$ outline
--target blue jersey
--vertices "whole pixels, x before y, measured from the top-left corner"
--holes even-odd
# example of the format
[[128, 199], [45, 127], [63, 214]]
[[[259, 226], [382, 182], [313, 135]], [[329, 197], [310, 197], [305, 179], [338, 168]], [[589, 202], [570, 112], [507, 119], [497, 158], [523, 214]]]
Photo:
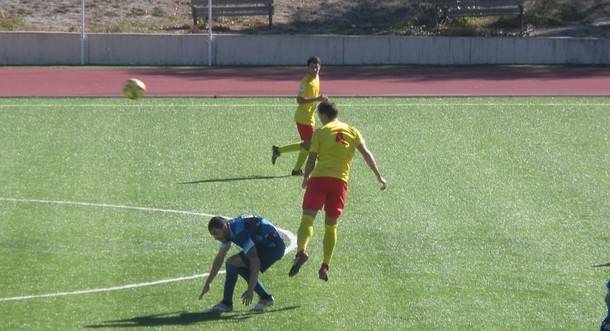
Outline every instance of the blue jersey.
[[267, 248], [273, 248], [277, 246], [279, 241], [283, 241], [282, 235], [276, 229], [271, 222], [259, 216], [251, 215], [244, 215], [233, 218], [227, 222], [230, 230], [230, 239], [222, 244], [224, 245], [228, 245], [232, 242], [239, 246], [246, 254], [252, 247], [256, 247], [259, 250]]

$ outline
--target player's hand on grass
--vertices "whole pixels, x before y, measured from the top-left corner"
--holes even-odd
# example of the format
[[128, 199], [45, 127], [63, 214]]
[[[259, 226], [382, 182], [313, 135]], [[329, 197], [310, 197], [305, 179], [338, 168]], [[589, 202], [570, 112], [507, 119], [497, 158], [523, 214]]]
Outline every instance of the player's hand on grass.
[[210, 285], [209, 284], [205, 284], [198, 298], [200, 300], [202, 299], [205, 294], [209, 292], [210, 288]]
[[380, 188], [382, 191], [386, 189], [387, 187], [387, 182], [384, 177], [380, 176], [378, 179], [379, 183], [381, 184], [381, 188]]
[[242, 298], [242, 303], [247, 306], [251, 304], [253, 299], [253, 291], [251, 290], [247, 290], [243, 293]]

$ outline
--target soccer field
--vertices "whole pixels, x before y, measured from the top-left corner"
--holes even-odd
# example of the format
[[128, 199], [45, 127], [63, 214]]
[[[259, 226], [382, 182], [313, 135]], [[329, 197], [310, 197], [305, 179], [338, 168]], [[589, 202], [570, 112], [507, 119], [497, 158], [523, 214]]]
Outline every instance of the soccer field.
[[282, 155], [275, 167], [271, 165], [271, 146], [295, 142], [297, 135], [293, 120], [295, 106], [293, 98], [183, 99], [45, 99], [0, 99], [0, 330], [128, 329], [132, 327], [241, 330], [596, 330], [605, 315], [604, 286], [610, 276], [610, 267], [591, 266], [610, 263], [610, 98], [337, 98], [341, 119], [359, 128], [390, 187], [381, 193], [375, 178], [358, 154], [353, 161], [346, 211], [341, 219], [329, 283], [318, 280], [317, 271], [322, 258], [323, 219], [318, 215], [310, 247], [311, 257], [298, 276], [288, 279], [292, 251], [261, 277], [277, 302], [264, 314], [252, 314], [238, 300], [246, 285], [240, 278], [235, 294], [235, 312], [216, 317], [201, 312], [220, 301], [225, 275], [218, 275], [207, 298], [196, 300], [204, 280], [188, 276], [207, 274], [219, 245], [207, 233], [208, 214], [257, 213], [295, 234], [300, 221], [302, 195], [301, 178], [289, 176], [296, 154]]

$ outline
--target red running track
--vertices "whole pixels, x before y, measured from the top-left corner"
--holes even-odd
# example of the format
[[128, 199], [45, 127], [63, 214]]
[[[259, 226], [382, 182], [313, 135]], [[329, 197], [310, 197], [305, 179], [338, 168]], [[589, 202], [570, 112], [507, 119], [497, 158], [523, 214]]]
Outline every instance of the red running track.
[[[322, 93], [332, 96], [610, 96], [610, 67], [555, 67], [493, 66], [461, 67], [384, 66], [380, 67], [323, 67], [320, 75]], [[0, 67], [0, 97], [97, 97], [120, 96], [123, 82], [133, 77], [143, 80], [148, 86], [147, 96], [296, 96], [298, 83], [304, 74], [304, 68], [269, 67], [174, 68], [41, 67]]]

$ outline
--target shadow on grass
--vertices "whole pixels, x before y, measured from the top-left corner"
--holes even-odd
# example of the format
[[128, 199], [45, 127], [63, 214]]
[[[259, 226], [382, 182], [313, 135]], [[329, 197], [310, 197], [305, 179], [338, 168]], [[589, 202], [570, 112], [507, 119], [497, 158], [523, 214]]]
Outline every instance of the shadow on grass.
[[191, 184], [201, 184], [206, 183], [223, 182], [238, 181], [253, 180], [257, 180], [274, 179], [292, 177], [291, 175], [275, 176], [262, 176], [255, 175], [251, 176], [243, 177], [227, 178], [211, 179], [199, 180], [187, 182], [183, 182], [177, 183], [182, 185]]
[[136, 317], [128, 319], [119, 320], [105, 321], [100, 324], [94, 325], [87, 325], [86, 328], [118, 328], [141, 327], [181, 326], [190, 325], [212, 321], [227, 321], [238, 322], [246, 320], [256, 315], [262, 314], [273, 313], [297, 309], [300, 306], [290, 306], [285, 308], [270, 309], [263, 312], [251, 312], [251, 311], [227, 313], [220, 314], [216, 313], [198, 312], [194, 313], [184, 312], [176, 312]]
[[592, 267], [596, 267], [594, 268], [601, 267], [610, 267], [610, 261], [609, 263], [601, 264], [592, 265]]

